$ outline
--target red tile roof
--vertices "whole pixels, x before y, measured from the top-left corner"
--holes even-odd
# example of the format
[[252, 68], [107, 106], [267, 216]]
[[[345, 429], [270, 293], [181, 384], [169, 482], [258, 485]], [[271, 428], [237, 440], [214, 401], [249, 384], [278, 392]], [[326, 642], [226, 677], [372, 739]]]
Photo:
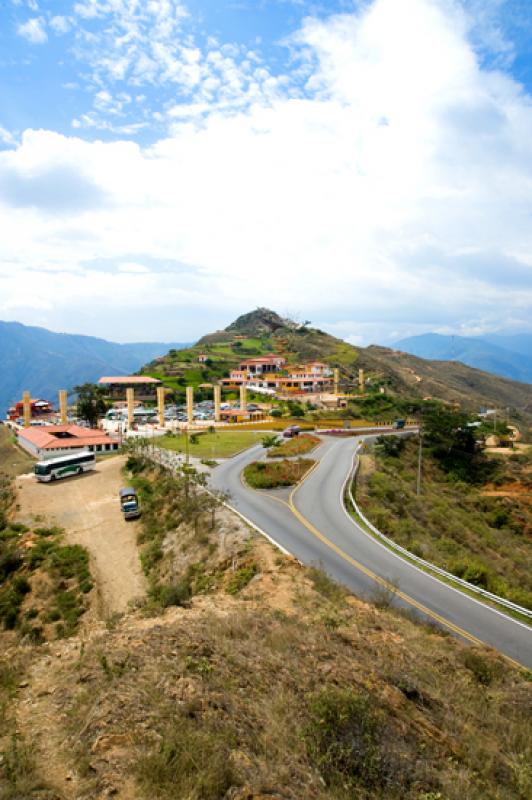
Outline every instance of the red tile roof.
[[[104, 432], [97, 429], [91, 429], [73, 425], [59, 425], [55, 426], [45, 426], [21, 429], [18, 433], [18, 437], [24, 439], [40, 449], [64, 449], [105, 444], [118, 443], [118, 440], [109, 436]], [[61, 438], [53, 434], [62, 433], [70, 433], [69, 437]]]
[[161, 381], [152, 377], [146, 376], [104, 376], [99, 379], [98, 384], [160, 384]]

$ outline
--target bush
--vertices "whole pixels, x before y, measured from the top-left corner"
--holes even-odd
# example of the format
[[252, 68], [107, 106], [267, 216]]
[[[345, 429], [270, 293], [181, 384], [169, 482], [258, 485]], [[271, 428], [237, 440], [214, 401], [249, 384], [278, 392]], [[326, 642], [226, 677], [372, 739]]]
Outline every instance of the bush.
[[350, 690], [329, 687], [315, 696], [310, 705], [310, 721], [304, 733], [309, 756], [329, 787], [354, 791], [361, 785], [369, 789], [375, 789], [393, 781], [399, 784], [400, 778], [392, 774], [390, 752], [386, 754], [383, 745], [385, 726], [385, 715], [378, 709], [370, 696], [358, 694]]
[[501, 672], [501, 665], [489, 661], [483, 656], [472, 650], [468, 650], [464, 656], [464, 664], [468, 670], [470, 670], [477, 682], [485, 686], [490, 685], [493, 681]]
[[219, 800], [227, 795], [230, 788], [238, 783], [230, 758], [234, 737], [229, 729], [209, 721], [183, 717], [174, 717], [168, 728], [163, 732], [161, 744], [154, 750], [139, 759], [136, 768], [137, 778], [146, 797], [156, 797], [162, 800], [174, 800], [178, 797], [194, 800]]
[[238, 594], [241, 590], [247, 586], [254, 576], [258, 573], [259, 569], [258, 565], [254, 561], [250, 564], [240, 568], [234, 572], [226, 586], [226, 592], [232, 595]]
[[172, 606], [182, 606], [187, 604], [191, 597], [192, 593], [190, 582], [187, 578], [182, 578], [168, 585], [158, 584], [153, 587], [150, 592], [150, 597], [159, 605], [164, 608]]
[[22, 563], [22, 555], [18, 550], [9, 548], [4, 550], [0, 550], [0, 584], [4, 582], [10, 575], [18, 570]]

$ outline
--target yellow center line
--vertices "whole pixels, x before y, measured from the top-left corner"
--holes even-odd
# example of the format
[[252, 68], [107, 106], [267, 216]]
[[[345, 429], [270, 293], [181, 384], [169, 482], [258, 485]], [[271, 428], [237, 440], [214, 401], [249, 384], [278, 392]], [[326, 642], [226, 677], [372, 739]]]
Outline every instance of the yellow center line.
[[[430, 609], [407, 594], [399, 590], [392, 584], [378, 575], [345, 552], [312, 524], [297, 508], [294, 502], [294, 496], [315, 469], [319, 466], [319, 462], [314, 466], [293, 489], [290, 493], [287, 504], [296, 518], [317, 538], [345, 561], [382, 586], [391, 590], [404, 601], [472, 643], [477, 645], [491, 647], [487, 643]], [[516, 668], [521, 669], [525, 666], [510, 657], [500, 653], [504, 658]]]
[[[242, 471], [240, 475], [240, 482], [245, 488], [288, 507], [305, 528], [330, 549], [345, 561], [360, 571], [378, 584], [390, 590], [405, 602], [473, 644], [485, 647], [492, 647], [490, 645], [424, 605], [400, 590], [387, 580], [381, 577], [351, 556], [333, 542], [310, 522], [298, 509], [293, 501], [296, 493], [312, 474], [320, 465], [322, 461], [317, 461], [296, 486], [291, 491], [287, 501], [252, 487], [246, 483]], [[527, 667], [501, 652], [502, 657], [516, 668], [520, 670]]]

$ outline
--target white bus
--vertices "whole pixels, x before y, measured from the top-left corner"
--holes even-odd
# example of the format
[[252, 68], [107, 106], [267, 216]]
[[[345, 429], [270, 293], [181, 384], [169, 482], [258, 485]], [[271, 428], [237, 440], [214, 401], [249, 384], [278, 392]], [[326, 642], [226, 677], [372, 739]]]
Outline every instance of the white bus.
[[51, 481], [83, 473], [94, 468], [96, 462], [95, 453], [86, 450], [72, 454], [37, 462], [34, 467], [34, 471], [38, 481]]

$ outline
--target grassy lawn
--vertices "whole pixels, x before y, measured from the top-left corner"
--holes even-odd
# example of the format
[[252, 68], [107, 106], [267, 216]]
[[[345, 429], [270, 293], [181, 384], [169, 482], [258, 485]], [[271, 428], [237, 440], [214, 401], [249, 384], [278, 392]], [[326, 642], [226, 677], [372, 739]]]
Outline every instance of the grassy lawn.
[[35, 460], [28, 454], [14, 443], [14, 436], [10, 428], [0, 424], [0, 470], [12, 477], [32, 471]]
[[[192, 437], [197, 436], [197, 443], [189, 442], [189, 455], [201, 458], [221, 458], [230, 457], [247, 448], [261, 441], [263, 433], [259, 431], [233, 431], [229, 430], [210, 433], [191, 434]], [[186, 453], [186, 439], [183, 434], [178, 435], [166, 435], [157, 439], [157, 446], [181, 453]]]
[[315, 463], [312, 459], [299, 459], [296, 461], [291, 461], [285, 460], [277, 462], [253, 462], [244, 469], [244, 477], [248, 484], [254, 488], [261, 489], [266, 489], [293, 485], [299, 482]]
[[303, 434], [287, 440], [281, 444], [268, 450], [268, 456], [273, 457], [282, 457], [280, 458], [306, 454], [313, 450], [313, 449], [322, 442], [319, 438], [310, 434]]

